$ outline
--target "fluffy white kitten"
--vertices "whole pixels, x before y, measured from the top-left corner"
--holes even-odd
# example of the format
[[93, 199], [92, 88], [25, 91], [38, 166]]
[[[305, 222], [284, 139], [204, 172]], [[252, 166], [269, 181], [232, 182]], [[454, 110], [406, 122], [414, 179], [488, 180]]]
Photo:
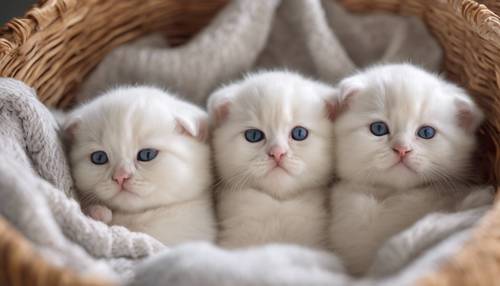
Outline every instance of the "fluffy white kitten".
[[[378, 247], [388, 238], [406, 228], [428, 213], [435, 211], [450, 211], [478, 206], [492, 201], [492, 195], [487, 188], [476, 192], [470, 192], [465, 183], [471, 174], [471, 158], [476, 145], [475, 133], [483, 118], [482, 114], [464, 90], [416, 67], [406, 64], [374, 67], [343, 80], [339, 86], [339, 116], [335, 125], [337, 173], [341, 181], [334, 186], [331, 199], [332, 217], [330, 229], [331, 248], [343, 258], [349, 270], [354, 274], [361, 274], [369, 267]], [[472, 196], [464, 200], [468, 193]]]
[[75, 184], [84, 202], [97, 200], [101, 205], [90, 205], [87, 209], [91, 217], [113, 225], [122, 225], [132, 230], [148, 233], [167, 245], [171, 245], [192, 240], [213, 240], [215, 236], [215, 225], [210, 187], [212, 181], [210, 166], [210, 149], [206, 141], [208, 117], [204, 111], [195, 106], [180, 100], [157, 88], [144, 87], [122, 87], [111, 90], [87, 104], [82, 105], [70, 114], [64, 129], [70, 141], [69, 154]]
[[333, 155], [332, 139], [333, 125], [330, 112], [335, 90], [330, 86], [304, 78], [297, 74], [284, 71], [253, 73], [244, 79], [222, 88], [210, 96], [208, 103], [209, 113], [214, 125], [213, 144], [216, 167], [220, 181], [217, 196], [217, 213], [221, 228], [219, 238], [220, 245], [233, 248], [276, 242], [292, 243], [319, 248], [326, 246], [327, 226], [327, 187], [331, 179], [333, 165], [330, 159]]

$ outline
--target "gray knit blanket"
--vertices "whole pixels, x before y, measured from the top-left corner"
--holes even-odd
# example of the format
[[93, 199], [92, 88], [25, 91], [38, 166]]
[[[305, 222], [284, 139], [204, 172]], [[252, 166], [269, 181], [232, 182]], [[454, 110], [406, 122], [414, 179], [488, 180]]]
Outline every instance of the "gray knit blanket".
[[[76, 200], [68, 164], [58, 136], [58, 127], [50, 111], [37, 99], [35, 91], [21, 82], [0, 77], [0, 214], [32, 243], [34, 249], [50, 263], [68, 267], [83, 275], [98, 275], [121, 284], [140, 285], [396, 285], [411, 284], [417, 277], [433, 269], [455, 251], [471, 236], [469, 230], [486, 210], [485, 208], [459, 214], [459, 220], [442, 230], [441, 239], [408, 252], [397, 266], [385, 271], [386, 275], [357, 280], [344, 274], [342, 266], [334, 254], [314, 251], [296, 246], [274, 245], [237, 251], [226, 251], [209, 244], [188, 244], [173, 248], [166, 247], [148, 235], [131, 232], [120, 226], [108, 226], [84, 216]], [[79, 100], [83, 101], [91, 98], [101, 90], [123, 83], [141, 83], [165, 86], [202, 105], [210, 91], [250, 70], [266, 68], [288, 68], [333, 83], [357, 68], [379, 62], [409, 60], [435, 70], [440, 66], [441, 53], [437, 44], [418, 20], [382, 14], [363, 16], [349, 14], [332, 1], [272, 0], [261, 1], [234, 0], [203, 31], [186, 44], [177, 48], [170, 48], [165, 40], [156, 34], [116, 49], [99, 65], [82, 86], [78, 94]], [[437, 231], [433, 227], [435, 218], [423, 218], [430, 231]], [[446, 221], [446, 217], [435, 221]], [[406, 239], [403, 232], [400, 239]]]

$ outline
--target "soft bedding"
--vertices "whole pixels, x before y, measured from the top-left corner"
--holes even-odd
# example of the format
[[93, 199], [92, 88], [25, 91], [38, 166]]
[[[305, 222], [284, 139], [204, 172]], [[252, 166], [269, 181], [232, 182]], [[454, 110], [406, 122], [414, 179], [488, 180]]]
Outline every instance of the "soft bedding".
[[[344, 274], [342, 265], [333, 253], [319, 252], [295, 246], [277, 245], [228, 252], [207, 243], [194, 243], [172, 248], [167, 247], [145, 234], [131, 232], [120, 226], [109, 227], [82, 214], [77, 201], [65, 155], [57, 134], [59, 128], [49, 110], [38, 101], [34, 90], [17, 80], [1, 78], [0, 86], [0, 213], [30, 241], [38, 252], [51, 263], [67, 266], [82, 274], [100, 275], [123, 284], [138, 285], [370, 285], [409, 285], [422, 274], [435, 268], [462, 245], [472, 235], [470, 230], [488, 209], [484, 208], [453, 214], [433, 214], [417, 223], [428, 226], [422, 236], [432, 234], [433, 238], [413, 249], [387, 247], [382, 249], [370, 276], [358, 281]], [[197, 104], [204, 105], [207, 96], [214, 88], [251, 70], [286, 68], [332, 83], [366, 65], [377, 63], [409, 60], [433, 70], [440, 69], [441, 49], [418, 19], [379, 14], [362, 16], [349, 14], [333, 1], [272, 0], [268, 1], [237, 0], [232, 2], [199, 34], [183, 46], [171, 48], [160, 34], [151, 35], [119, 48], [109, 54], [82, 85], [78, 93], [78, 101], [88, 100], [103, 90], [118, 84], [155, 84], [174, 90]], [[390, 241], [406, 240], [411, 228]], [[389, 258], [397, 264], [386, 264]]]

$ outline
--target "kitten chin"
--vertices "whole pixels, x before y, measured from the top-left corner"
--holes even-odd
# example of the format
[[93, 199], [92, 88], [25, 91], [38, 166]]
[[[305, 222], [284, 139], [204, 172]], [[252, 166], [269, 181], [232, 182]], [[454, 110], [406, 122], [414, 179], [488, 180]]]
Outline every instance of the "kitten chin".
[[219, 89], [210, 96], [208, 106], [212, 126], [214, 130], [212, 139], [215, 163], [219, 182], [217, 202], [221, 227], [220, 244], [229, 247], [238, 247], [275, 242], [287, 242], [323, 248], [325, 242], [326, 212], [325, 203], [327, 186], [332, 177], [333, 137], [332, 106], [335, 102], [336, 90], [328, 85], [305, 78], [295, 73], [284, 71], [252, 73], [241, 80]]
[[360, 275], [368, 268], [379, 246], [387, 239], [408, 227], [427, 214], [440, 211], [454, 211], [472, 190], [465, 182], [472, 176], [471, 160], [476, 144], [475, 132], [483, 119], [483, 114], [464, 90], [436, 76], [410, 64], [397, 64], [373, 67], [345, 79], [339, 85], [339, 111], [334, 130], [336, 141], [336, 167], [340, 181], [333, 186], [331, 200], [330, 247], [341, 256], [352, 273]]
[[[212, 240], [214, 233], [205, 229], [213, 229], [214, 221], [211, 207], [210, 188], [212, 181], [209, 147], [206, 141], [208, 115], [201, 109], [157, 88], [144, 86], [126, 86], [109, 90], [95, 99], [77, 108], [70, 113], [64, 125], [64, 131], [69, 143], [69, 156], [76, 187], [81, 194], [83, 208], [91, 207], [97, 204], [102, 205], [89, 212], [95, 218], [105, 217], [112, 224], [120, 224], [133, 230], [145, 232], [153, 235], [160, 240], [170, 244], [193, 239], [198, 239], [205, 234], [207, 239]], [[183, 213], [184, 219], [173, 220], [177, 213]], [[111, 219], [104, 208], [112, 209]], [[200, 233], [193, 233], [193, 229], [198, 229]]]

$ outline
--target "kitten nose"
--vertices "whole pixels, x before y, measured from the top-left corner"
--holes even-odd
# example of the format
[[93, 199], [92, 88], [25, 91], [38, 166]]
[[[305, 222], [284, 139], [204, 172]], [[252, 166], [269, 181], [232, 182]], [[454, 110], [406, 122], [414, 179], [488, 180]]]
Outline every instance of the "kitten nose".
[[122, 186], [125, 181], [130, 178], [130, 173], [124, 169], [122, 168], [118, 168], [120, 169], [116, 170], [112, 177], [115, 182], [120, 186]]
[[268, 155], [274, 159], [278, 164], [286, 154], [286, 150], [282, 147], [278, 146], [273, 146], [269, 151]]
[[412, 151], [410, 148], [402, 145], [395, 145], [392, 149], [394, 152], [398, 154], [401, 158], [406, 156], [408, 153]]

